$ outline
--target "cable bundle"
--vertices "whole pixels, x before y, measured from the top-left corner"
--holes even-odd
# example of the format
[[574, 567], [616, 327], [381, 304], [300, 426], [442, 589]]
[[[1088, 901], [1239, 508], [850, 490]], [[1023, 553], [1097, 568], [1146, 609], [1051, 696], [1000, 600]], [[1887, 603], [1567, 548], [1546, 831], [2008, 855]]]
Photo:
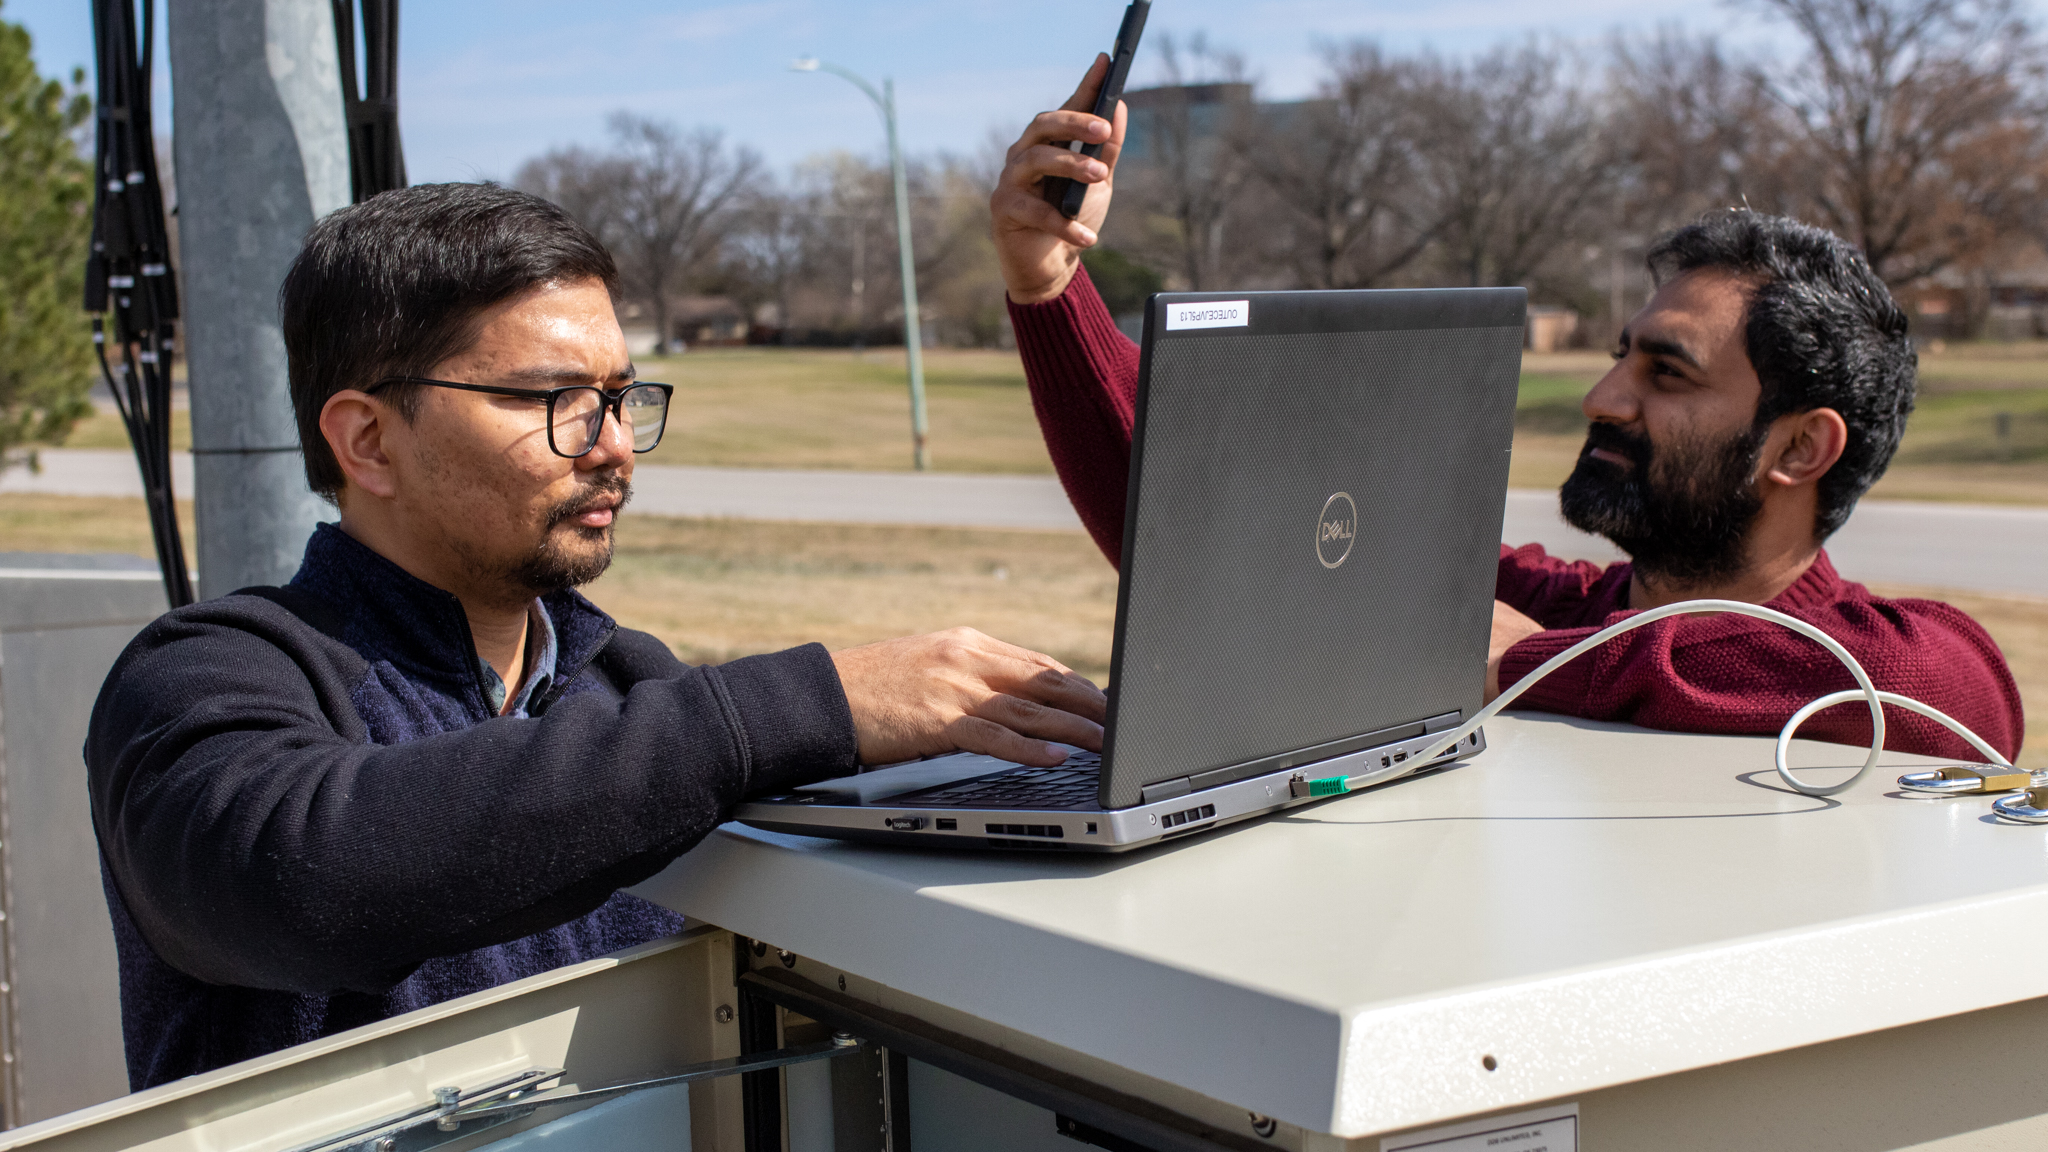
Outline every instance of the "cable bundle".
[[[1294, 780], [1291, 790], [1295, 797], [1338, 795], [1415, 771], [1415, 763], [1425, 763], [1448, 752], [1548, 674], [1615, 637], [1667, 618], [1684, 615], [1730, 613], [1775, 623], [1815, 641], [1837, 659], [1855, 680], [1857, 688], [1819, 696], [1795, 712], [1781, 729], [1773, 753], [1778, 776], [1792, 789], [1810, 796], [1831, 796], [1850, 788], [1875, 766], [1884, 749], [1885, 729], [1884, 704], [1900, 707], [1936, 721], [1964, 739], [1993, 765], [2012, 767], [1996, 749], [1962, 723], [1918, 700], [1876, 689], [1864, 668], [1844, 646], [1816, 626], [1764, 606], [1726, 600], [1703, 599], [1680, 602], [1645, 610], [1591, 634], [1538, 666], [1459, 726], [1434, 736], [1408, 762], [1346, 776]], [[1872, 738], [1865, 761], [1851, 777], [1831, 785], [1813, 784], [1798, 777], [1787, 762], [1792, 736], [1812, 715], [1828, 707], [1857, 701], [1866, 703], [1872, 723]], [[2001, 802], [1998, 813], [2016, 819], [2032, 819]]]
[[[151, 100], [153, 0], [141, 0], [139, 16], [133, 0], [92, 0], [97, 66], [95, 193], [91, 249], [85, 275], [85, 310], [93, 314], [93, 341], [102, 371], [130, 437], [142, 477], [154, 541], [169, 603], [173, 608], [192, 603], [194, 596], [177, 521], [171, 473], [171, 417], [170, 372], [179, 302], [169, 259], [169, 240], [154, 148]], [[109, 356], [107, 312], [111, 311], [114, 352]]]
[[398, 0], [363, 0], [361, 18], [363, 58], [360, 89], [356, 56], [357, 24], [354, 0], [331, 0], [337, 38], [351, 163], [352, 201], [359, 203], [379, 193], [407, 186], [398, 129], [397, 87]]

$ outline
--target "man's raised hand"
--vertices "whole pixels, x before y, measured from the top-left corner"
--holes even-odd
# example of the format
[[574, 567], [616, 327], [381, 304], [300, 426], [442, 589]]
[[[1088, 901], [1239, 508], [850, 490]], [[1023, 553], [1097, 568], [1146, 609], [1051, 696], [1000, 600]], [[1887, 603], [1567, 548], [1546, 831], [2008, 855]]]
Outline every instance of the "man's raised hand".
[[886, 764], [960, 750], [1041, 767], [1062, 763], [1067, 753], [1048, 744], [1047, 740], [1100, 751], [1107, 700], [1099, 688], [1050, 657], [993, 639], [969, 627], [869, 644], [833, 654], [858, 734], [860, 760], [864, 764]]
[[[1062, 109], [1038, 114], [1007, 153], [1005, 166], [991, 198], [992, 232], [1001, 270], [1011, 299], [1021, 304], [1038, 303], [1061, 295], [1072, 278], [1082, 250], [1095, 244], [1110, 203], [1114, 170], [1125, 133], [1126, 108], [1119, 100], [1112, 123], [1090, 112], [1109, 68], [1109, 56], [1100, 54]], [[1047, 177], [1067, 177], [1090, 185], [1079, 216], [1070, 221], [1042, 197]], [[1060, 142], [1104, 143], [1101, 159], [1091, 159], [1062, 146]]]

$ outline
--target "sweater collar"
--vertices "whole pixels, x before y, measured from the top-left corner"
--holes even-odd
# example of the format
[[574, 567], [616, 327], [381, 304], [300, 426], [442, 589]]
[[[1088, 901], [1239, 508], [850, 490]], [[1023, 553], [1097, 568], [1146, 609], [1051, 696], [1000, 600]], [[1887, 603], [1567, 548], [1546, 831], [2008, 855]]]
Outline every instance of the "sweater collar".
[[[468, 620], [457, 597], [414, 576], [330, 523], [317, 525], [291, 585], [324, 600], [344, 623], [342, 641], [369, 659], [386, 660], [408, 678], [435, 684], [464, 697], [483, 715], [491, 715]], [[617, 630], [616, 622], [572, 588], [539, 598], [555, 630], [555, 693], [585, 668]]]
[[1778, 608], [1813, 609], [1842, 600], [1846, 589], [1862, 592], [1862, 586], [1844, 581], [1834, 567], [1826, 551], [1818, 551], [1812, 563], [1802, 575], [1770, 601], [1766, 606]]

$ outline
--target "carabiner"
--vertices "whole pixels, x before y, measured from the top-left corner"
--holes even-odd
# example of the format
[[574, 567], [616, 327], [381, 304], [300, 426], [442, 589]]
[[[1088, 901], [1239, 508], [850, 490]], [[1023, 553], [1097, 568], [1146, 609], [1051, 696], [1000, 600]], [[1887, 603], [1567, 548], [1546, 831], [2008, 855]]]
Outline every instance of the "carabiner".
[[2034, 774], [2024, 769], [2004, 765], [1977, 764], [1973, 765], [1946, 765], [1932, 770], [1905, 774], [1899, 777], [1897, 783], [1902, 789], [1932, 795], [1968, 795], [2021, 790], [2037, 785], [2048, 784], [2048, 773]]

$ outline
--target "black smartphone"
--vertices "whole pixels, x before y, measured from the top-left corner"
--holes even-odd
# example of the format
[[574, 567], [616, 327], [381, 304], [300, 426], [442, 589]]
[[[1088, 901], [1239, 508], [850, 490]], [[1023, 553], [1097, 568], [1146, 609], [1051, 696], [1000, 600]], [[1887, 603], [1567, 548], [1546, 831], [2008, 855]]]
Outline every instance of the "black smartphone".
[[[1122, 94], [1136, 49], [1149, 13], [1151, 0], [1133, 0], [1124, 14], [1110, 57], [1110, 63], [1093, 109], [1094, 115], [1113, 120], [1116, 105]], [[1043, 197], [1069, 219], [1075, 218], [1081, 209], [1088, 185], [1065, 177], [1051, 177], [1044, 182]], [[1085, 144], [1078, 149], [1081, 153], [1092, 158], [1099, 158], [1104, 146], [1100, 144]]]

